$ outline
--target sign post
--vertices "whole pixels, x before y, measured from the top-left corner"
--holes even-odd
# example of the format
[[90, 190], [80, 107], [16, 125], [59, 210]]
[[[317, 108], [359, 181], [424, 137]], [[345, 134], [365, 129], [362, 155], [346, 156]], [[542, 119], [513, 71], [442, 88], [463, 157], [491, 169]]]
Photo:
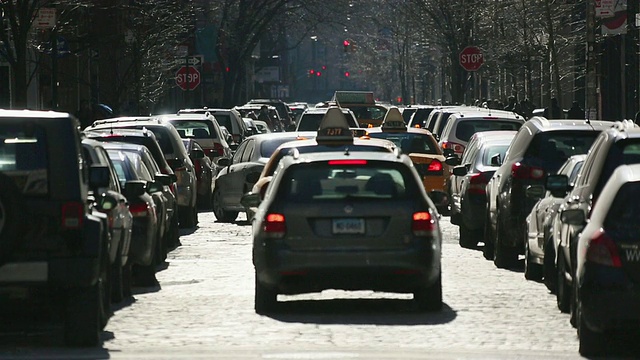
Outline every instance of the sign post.
[[182, 66], [176, 73], [175, 78], [177, 86], [181, 88], [184, 92], [185, 91], [193, 90], [197, 88], [201, 81], [201, 75], [198, 69], [192, 66]]
[[481, 49], [475, 46], [466, 46], [461, 52], [459, 56], [459, 62], [462, 67], [467, 71], [477, 71], [481, 67], [484, 62], [484, 58]]

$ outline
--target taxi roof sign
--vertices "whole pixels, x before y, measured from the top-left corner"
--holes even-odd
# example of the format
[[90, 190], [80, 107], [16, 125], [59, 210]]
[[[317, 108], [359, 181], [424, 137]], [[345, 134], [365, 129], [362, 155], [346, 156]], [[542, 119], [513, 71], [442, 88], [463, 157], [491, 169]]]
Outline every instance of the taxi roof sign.
[[342, 104], [356, 104], [373, 105], [375, 104], [375, 100], [373, 92], [361, 91], [336, 91], [333, 96], [332, 101]]
[[388, 130], [406, 130], [407, 128], [402, 115], [398, 108], [399, 107], [392, 106], [388, 110], [385, 116], [381, 125], [383, 131]]
[[328, 108], [320, 123], [316, 140], [318, 143], [327, 142], [344, 142], [353, 143], [353, 135], [349, 127], [348, 121], [342, 111], [339, 107], [332, 106]]

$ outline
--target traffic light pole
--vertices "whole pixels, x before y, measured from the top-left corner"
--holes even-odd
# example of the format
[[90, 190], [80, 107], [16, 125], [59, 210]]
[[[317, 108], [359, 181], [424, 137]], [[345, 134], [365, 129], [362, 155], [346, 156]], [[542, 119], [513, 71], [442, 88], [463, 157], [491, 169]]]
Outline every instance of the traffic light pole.
[[586, 102], [585, 107], [587, 118], [591, 120], [599, 118], [600, 114], [598, 103], [598, 99], [599, 91], [597, 83], [597, 62], [595, 12], [595, 2], [591, 0], [587, 2], [586, 11], [586, 28], [587, 32], [586, 61]]

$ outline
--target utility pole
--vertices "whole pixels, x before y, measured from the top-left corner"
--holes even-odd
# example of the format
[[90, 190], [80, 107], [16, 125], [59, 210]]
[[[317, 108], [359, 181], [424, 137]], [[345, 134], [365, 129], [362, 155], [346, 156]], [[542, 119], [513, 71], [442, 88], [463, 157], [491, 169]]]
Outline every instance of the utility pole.
[[601, 114], [597, 111], [598, 107], [598, 97], [599, 91], [597, 83], [597, 61], [595, 11], [595, 4], [593, 0], [589, 0], [586, 5], [586, 28], [587, 34], [586, 38], [587, 42], [586, 47], [586, 101], [585, 108], [587, 119], [595, 119], [599, 118]]

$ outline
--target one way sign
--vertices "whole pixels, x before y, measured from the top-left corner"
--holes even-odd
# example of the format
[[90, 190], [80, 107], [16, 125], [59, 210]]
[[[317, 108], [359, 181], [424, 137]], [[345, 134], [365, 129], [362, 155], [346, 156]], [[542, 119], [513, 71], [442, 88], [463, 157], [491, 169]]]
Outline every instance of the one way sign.
[[183, 63], [184, 65], [195, 66], [200, 66], [203, 62], [203, 56], [201, 55], [193, 55], [195, 56], [190, 56], [186, 57]]

